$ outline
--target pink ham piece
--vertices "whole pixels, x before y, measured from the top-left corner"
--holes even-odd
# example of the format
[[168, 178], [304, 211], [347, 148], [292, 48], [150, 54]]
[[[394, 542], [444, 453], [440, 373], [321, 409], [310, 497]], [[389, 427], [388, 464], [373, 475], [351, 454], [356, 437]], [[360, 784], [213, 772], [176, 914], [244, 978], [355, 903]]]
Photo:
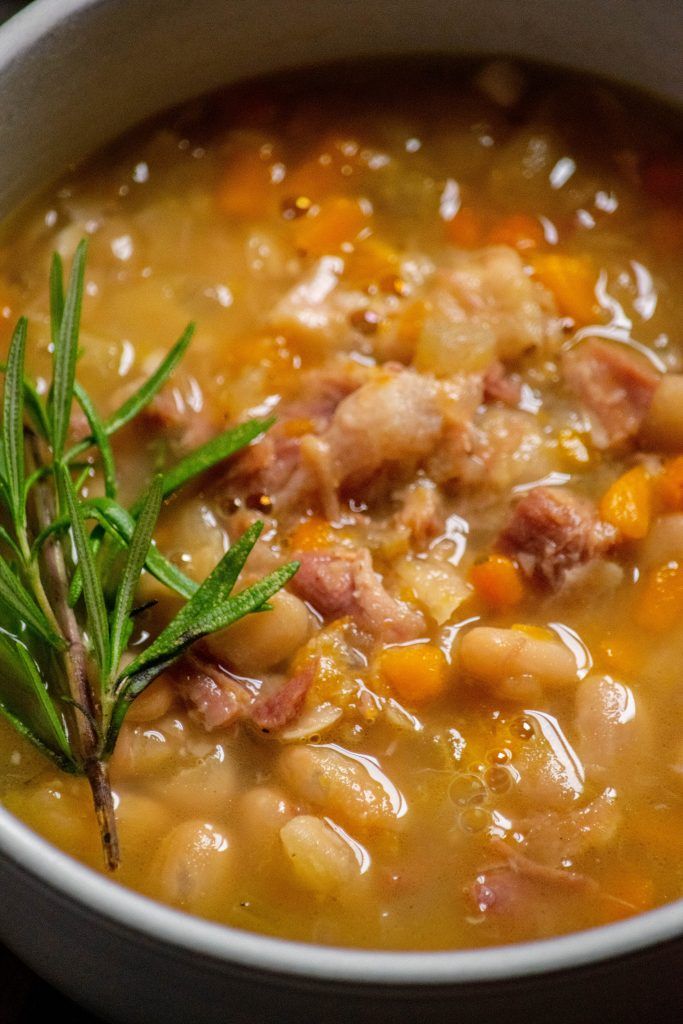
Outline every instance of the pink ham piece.
[[614, 528], [600, 520], [592, 503], [565, 489], [545, 487], [536, 487], [527, 493], [515, 507], [507, 524], [499, 538], [498, 545], [501, 550], [516, 557], [526, 575], [540, 585], [555, 589], [559, 587], [568, 571], [605, 554], [616, 542], [617, 534]]
[[591, 417], [593, 442], [599, 449], [607, 449], [623, 445], [638, 434], [646, 417], [659, 382], [659, 377], [645, 360], [627, 352], [622, 347], [592, 338], [564, 353], [562, 360], [562, 371], [567, 385], [582, 402]]
[[303, 552], [295, 556], [300, 563], [299, 571], [292, 581], [292, 589], [326, 619], [351, 616], [361, 630], [387, 642], [400, 642], [415, 638], [423, 632], [425, 625], [422, 614], [390, 595], [384, 587], [381, 577], [374, 571], [369, 551], [363, 548], [355, 549], [335, 548], [330, 550]]
[[249, 717], [258, 728], [267, 733], [283, 728], [297, 717], [303, 706], [307, 694], [313, 681], [315, 672], [314, 665], [309, 664], [300, 672], [293, 676], [271, 696], [258, 699], [251, 708]]
[[485, 402], [498, 401], [511, 407], [516, 407], [521, 399], [522, 389], [521, 382], [518, 377], [508, 374], [501, 362], [496, 361], [487, 369], [483, 379], [483, 393]]
[[189, 710], [190, 716], [208, 732], [226, 728], [246, 715], [252, 699], [246, 688], [223, 672], [216, 666], [206, 664], [192, 657], [186, 657], [182, 663], [182, 668], [178, 672], [178, 689]]
[[210, 665], [191, 657], [184, 660], [184, 670], [179, 675], [179, 689], [193, 719], [208, 732], [227, 728], [238, 721], [251, 721], [264, 732], [276, 731], [292, 722], [300, 712], [315, 674], [314, 664], [307, 666], [266, 696], [254, 697], [246, 686], [215, 665]]

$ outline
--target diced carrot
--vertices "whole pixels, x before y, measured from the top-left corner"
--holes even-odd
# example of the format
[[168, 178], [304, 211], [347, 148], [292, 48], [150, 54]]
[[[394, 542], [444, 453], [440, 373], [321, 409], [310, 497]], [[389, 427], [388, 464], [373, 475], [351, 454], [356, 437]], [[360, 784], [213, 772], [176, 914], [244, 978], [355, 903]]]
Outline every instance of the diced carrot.
[[445, 656], [439, 647], [434, 644], [413, 644], [385, 649], [378, 658], [380, 675], [396, 694], [399, 699], [409, 704], [421, 704], [430, 702], [443, 695], [447, 687], [447, 664]]
[[673, 561], [653, 570], [647, 575], [640, 591], [635, 610], [635, 618], [638, 625], [645, 629], [655, 632], [665, 632], [683, 617], [683, 566]]
[[557, 637], [555, 633], [546, 627], [542, 627], [537, 625], [521, 623], [515, 623], [510, 628], [516, 631], [521, 632], [534, 639], [545, 641], [553, 641], [557, 642]]
[[377, 285], [386, 279], [395, 278], [399, 264], [398, 255], [393, 247], [374, 236], [360, 240], [355, 246], [353, 252], [346, 257], [345, 264], [344, 278], [353, 286], [364, 289], [372, 285]]
[[305, 520], [296, 527], [290, 538], [290, 546], [292, 551], [311, 551], [331, 546], [335, 540], [335, 534], [328, 521], [320, 517], [313, 516]]
[[300, 437], [315, 431], [315, 422], [309, 418], [301, 417], [299, 418], [292, 418], [285, 421], [282, 425], [281, 429], [284, 434], [289, 437]]
[[671, 511], [683, 511], [683, 456], [679, 456], [667, 462], [657, 481], [657, 494], [664, 508]]
[[563, 255], [557, 253], [539, 254], [533, 258], [533, 266], [537, 279], [552, 292], [556, 300], [560, 313], [571, 318], [578, 324], [589, 324], [601, 319], [601, 312], [596, 298], [595, 289], [598, 276], [591, 260], [587, 257]]
[[427, 310], [425, 303], [420, 300], [416, 300], [405, 307], [397, 325], [398, 340], [408, 351], [413, 352], [418, 341], [423, 328]]
[[446, 240], [452, 244], [464, 248], [475, 248], [483, 244], [484, 236], [484, 228], [481, 218], [477, 212], [470, 207], [462, 206], [452, 219], [445, 222], [445, 232]]
[[230, 163], [220, 181], [216, 196], [219, 209], [227, 215], [244, 218], [260, 217], [267, 213], [276, 199], [276, 192], [271, 179], [271, 169], [269, 163], [264, 161], [257, 151], [246, 151], [237, 155]]
[[640, 539], [646, 536], [650, 527], [652, 500], [652, 480], [644, 466], [636, 466], [619, 477], [608, 489], [602, 497], [599, 508], [601, 519], [617, 528], [623, 536], [629, 539]]
[[326, 200], [319, 206], [313, 207], [305, 217], [292, 222], [294, 243], [297, 249], [311, 255], [318, 256], [337, 253], [345, 243], [353, 243], [363, 229], [369, 226], [370, 218], [368, 213], [357, 199], [341, 195], [335, 195]]
[[602, 890], [603, 903], [601, 917], [603, 923], [608, 923], [629, 917], [637, 913], [650, 909], [655, 905], [655, 888], [652, 878], [640, 868], [635, 866], [622, 866], [603, 883]]
[[287, 186], [293, 194], [308, 196], [317, 204], [340, 188], [348, 179], [360, 169], [358, 158], [361, 148], [355, 139], [332, 135], [322, 141], [316, 149], [299, 164], [290, 169], [287, 176]]
[[506, 244], [521, 251], [538, 249], [544, 244], [545, 238], [542, 226], [537, 218], [519, 213], [506, 217], [495, 225], [489, 234], [487, 240], [489, 244]]
[[469, 574], [469, 580], [473, 585], [478, 596], [489, 605], [495, 608], [510, 608], [520, 603], [524, 596], [525, 591], [518, 567], [510, 558], [497, 554], [491, 554], [484, 561], [474, 564], [471, 568]]

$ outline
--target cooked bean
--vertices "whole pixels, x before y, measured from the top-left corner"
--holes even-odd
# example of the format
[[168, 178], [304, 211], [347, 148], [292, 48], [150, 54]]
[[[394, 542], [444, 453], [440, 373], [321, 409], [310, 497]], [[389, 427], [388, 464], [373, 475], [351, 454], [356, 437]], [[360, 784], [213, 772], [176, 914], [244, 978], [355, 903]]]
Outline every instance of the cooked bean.
[[212, 753], [195, 764], [181, 769], [173, 775], [154, 782], [152, 789], [171, 808], [183, 814], [214, 815], [224, 816], [235, 793], [237, 785], [237, 774], [233, 763], [223, 746], [217, 745]]
[[153, 860], [150, 872], [150, 887], [157, 897], [173, 905], [195, 913], [209, 913], [215, 906], [215, 892], [226, 891], [232, 869], [232, 852], [228, 838], [221, 826], [198, 820], [190, 820], [178, 825], [164, 839]]
[[164, 805], [162, 796], [156, 799], [131, 789], [125, 788], [118, 791], [116, 814], [123, 862], [127, 869], [131, 858], [147, 858], [153, 842], [171, 828], [172, 820], [168, 810]]
[[285, 750], [281, 756], [279, 765], [281, 777], [301, 799], [357, 826], [388, 828], [396, 828], [405, 811], [404, 798], [383, 772], [370, 759], [358, 760], [348, 753], [326, 746], [300, 746]]
[[504, 698], [525, 700], [530, 696], [535, 696], [538, 688], [554, 690], [572, 685], [578, 678], [577, 666], [571, 651], [558, 641], [531, 636], [521, 630], [486, 627], [475, 627], [464, 636], [460, 648], [460, 662], [464, 671], [485, 684], [495, 693]]
[[132, 703], [126, 717], [126, 722], [134, 724], [143, 724], [156, 721], [169, 711], [174, 701], [175, 697], [172, 681], [167, 675], [162, 675], [152, 682]]
[[683, 375], [670, 373], [664, 376], [657, 387], [649, 410], [644, 422], [642, 430], [643, 437], [650, 443], [668, 450], [683, 450]]
[[591, 675], [581, 682], [576, 692], [576, 726], [578, 737], [578, 750], [588, 770], [598, 775], [612, 769], [631, 753], [635, 754], [637, 748], [642, 756], [643, 729], [644, 723], [641, 710], [637, 706], [633, 692], [627, 685], [609, 676]]
[[346, 842], [322, 819], [309, 815], [300, 815], [287, 822], [280, 831], [280, 836], [285, 853], [299, 882], [307, 889], [319, 896], [328, 895], [352, 882], [359, 873], [358, 863], [352, 850]]
[[124, 722], [114, 753], [110, 761], [110, 768], [113, 780], [134, 776], [152, 775], [161, 771], [177, 757], [184, 743], [185, 728], [178, 719], [164, 719], [152, 725], [135, 725]]
[[683, 560], [683, 513], [673, 513], [660, 516], [655, 521], [642, 545], [642, 555], [641, 564], [646, 568], [654, 568], [675, 560]]
[[296, 809], [283, 791], [272, 786], [258, 786], [248, 790], [240, 797], [236, 811], [236, 818], [253, 843], [270, 844], [277, 836], [283, 825], [295, 815]]
[[217, 657], [225, 659], [239, 671], [247, 673], [265, 670], [284, 662], [308, 639], [311, 626], [311, 617], [304, 602], [286, 591], [281, 591], [271, 599], [272, 611], [250, 615], [221, 632], [208, 638], [205, 645]]

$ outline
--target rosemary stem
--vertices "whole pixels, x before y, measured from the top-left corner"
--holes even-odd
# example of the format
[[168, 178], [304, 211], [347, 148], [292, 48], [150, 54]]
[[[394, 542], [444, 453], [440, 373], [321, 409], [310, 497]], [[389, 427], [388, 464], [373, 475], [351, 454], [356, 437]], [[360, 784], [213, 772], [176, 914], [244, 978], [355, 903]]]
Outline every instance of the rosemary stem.
[[[58, 538], [50, 535], [43, 546], [42, 559], [52, 594], [51, 618], [55, 621], [67, 645], [63, 658], [72, 701], [83, 767], [91, 789], [107, 867], [113, 871], [119, 864], [119, 844], [112, 796], [107, 769], [100, 757], [101, 739], [97, 726], [99, 709], [95, 705], [93, 691], [89, 681], [87, 651], [77, 619], [68, 599], [69, 584], [62, 548]], [[34, 489], [35, 512], [39, 528], [44, 528], [54, 520], [56, 512], [53, 496], [47, 483], [37, 483]], [[31, 435], [32, 456], [38, 465], [46, 465], [47, 459], [41, 441], [36, 435]], [[46, 602], [51, 605], [40, 579], [40, 589]]]

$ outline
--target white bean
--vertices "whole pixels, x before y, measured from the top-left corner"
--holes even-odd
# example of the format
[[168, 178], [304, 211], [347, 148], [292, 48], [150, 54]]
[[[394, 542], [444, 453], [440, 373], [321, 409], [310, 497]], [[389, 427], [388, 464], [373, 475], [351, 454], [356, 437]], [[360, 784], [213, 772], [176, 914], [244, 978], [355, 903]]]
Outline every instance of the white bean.
[[568, 648], [558, 641], [531, 636], [520, 630], [489, 627], [476, 627], [463, 636], [460, 648], [460, 662], [464, 671], [483, 683], [497, 695], [506, 699], [519, 699], [525, 701], [536, 696], [539, 689], [559, 689], [576, 683], [578, 676], [576, 661]]
[[358, 760], [349, 754], [326, 746], [300, 746], [288, 748], [281, 756], [279, 768], [282, 778], [300, 799], [357, 827], [396, 828], [406, 809], [404, 798], [383, 772], [371, 761]]
[[683, 513], [673, 513], [660, 516], [655, 521], [642, 545], [641, 565], [646, 568], [655, 568], [674, 560], [683, 560]]
[[180, 908], [203, 915], [210, 915], [213, 909], [220, 905], [221, 897], [232, 875], [232, 852], [228, 838], [222, 827], [199, 820], [189, 820], [175, 827], [162, 842], [152, 863], [150, 875], [150, 891], [158, 898]]
[[213, 752], [195, 764], [181, 769], [173, 775], [154, 782], [151, 790], [170, 808], [185, 815], [225, 816], [237, 786], [236, 770], [233, 763], [222, 746], [217, 744]]
[[619, 766], [629, 754], [642, 749], [644, 720], [630, 687], [612, 677], [592, 675], [582, 681], [576, 692], [576, 726], [578, 737], [577, 747], [588, 770], [598, 776]]
[[657, 387], [647, 415], [643, 424], [642, 433], [647, 442], [659, 448], [670, 450], [683, 450], [683, 375], [670, 373], [663, 376]]
[[295, 815], [296, 811], [293, 805], [282, 790], [268, 786], [260, 786], [250, 789], [241, 796], [237, 804], [236, 817], [242, 828], [248, 835], [250, 842], [265, 845], [272, 843], [278, 835], [283, 825]]
[[287, 822], [280, 831], [282, 845], [297, 879], [307, 889], [319, 896], [326, 896], [348, 885], [359, 873], [358, 863], [350, 846], [322, 819], [309, 815], [300, 815]]
[[207, 638], [205, 644], [214, 656], [226, 660], [239, 671], [247, 673], [267, 670], [289, 659], [308, 639], [311, 627], [311, 617], [304, 602], [286, 591], [280, 591], [270, 601], [272, 611], [249, 615], [228, 628]]

